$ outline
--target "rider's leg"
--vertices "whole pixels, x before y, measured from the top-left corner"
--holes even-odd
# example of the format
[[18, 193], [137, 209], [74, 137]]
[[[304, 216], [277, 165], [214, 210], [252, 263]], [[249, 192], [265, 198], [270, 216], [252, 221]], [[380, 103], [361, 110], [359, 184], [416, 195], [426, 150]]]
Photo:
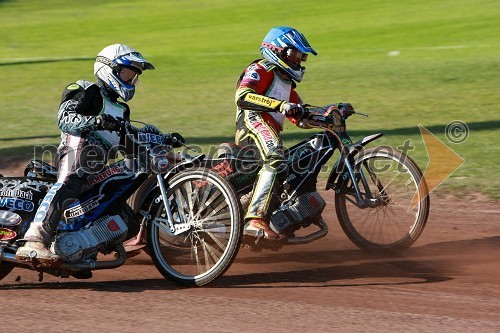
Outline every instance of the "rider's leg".
[[263, 165], [254, 184], [254, 188], [245, 219], [248, 223], [245, 229], [250, 234], [255, 234], [255, 231], [262, 230], [265, 238], [276, 239], [280, 238], [279, 234], [272, 230], [269, 223], [271, 214], [278, 204], [277, 194], [287, 172], [281, 139], [272, 126], [265, 122], [257, 112], [249, 112], [245, 111], [245, 115], [238, 122], [238, 131], [237, 144], [244, 145], [253, 145], [257, 153], [257, 158], [263, 162]]
[[44, 266], [53, 266], [60, 263], [60, 258], [49, 250], [50, 244], [56, 232], [62, 214], [68, 203], [74, 202], [78, 196], [85, 181], [84, 175], [78, 175], [77, 170], [83, 145], [85, 140], [83, 138], [72, 136], [67, 136], [66, 143], [60, 153], [59, 171], [57, 181], [46, 194], [35, 215], [34, 220], [25, 234], [24, 239], [28, 241], [16, 251], [16, 259], [23, 261], [31, 261], [34, 255], [37, 261]]

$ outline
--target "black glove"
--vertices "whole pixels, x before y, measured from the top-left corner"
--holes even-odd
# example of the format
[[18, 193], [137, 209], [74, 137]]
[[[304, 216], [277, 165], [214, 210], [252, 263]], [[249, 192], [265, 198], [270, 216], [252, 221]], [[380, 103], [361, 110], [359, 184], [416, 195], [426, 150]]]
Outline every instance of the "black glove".
[[347, 118], [353, 114], [355, 113], [355, 111], [353, 107], [350, 103], [338, 103], [337, 106], [340, 112], [340, 114], [346, 118]]
[[96, 117], [96, 123], [99, 129], [103, 130], [116, 131], [120, 130], [121, 126], [121, 122], [115, 118], [107, 114], [102, 114], [97, 116]]
[[284, 102], [283, 102], [280, 107], [280, 112], [287, 116], [287, 117], [298, 118], [302, 117], [302, 116], [304, 112], [304, 108], [302, 105], [294, 103]]
[[185, 144], [185, 140], [182, 135], [181, 135], [178, 133], [170, 133], [172, 134], [168, 134], [164, 135], [164, 144], [172, 146], [173, 148], [177, 148], [181, 147]]

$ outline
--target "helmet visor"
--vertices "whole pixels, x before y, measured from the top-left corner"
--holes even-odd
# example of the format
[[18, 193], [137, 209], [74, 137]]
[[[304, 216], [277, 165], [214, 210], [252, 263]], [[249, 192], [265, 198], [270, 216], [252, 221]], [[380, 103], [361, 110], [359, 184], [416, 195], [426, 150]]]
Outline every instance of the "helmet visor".
[[139, 68], [143, 70], [152, 69], [150, 70], [155, 69], [155, 67], [145, 59], [144, 59], [140, 53], [136, 52], [132, 52], [127, 54], [119, 56], [115, 61], [120, 65], [126, 65], [133, 66]]

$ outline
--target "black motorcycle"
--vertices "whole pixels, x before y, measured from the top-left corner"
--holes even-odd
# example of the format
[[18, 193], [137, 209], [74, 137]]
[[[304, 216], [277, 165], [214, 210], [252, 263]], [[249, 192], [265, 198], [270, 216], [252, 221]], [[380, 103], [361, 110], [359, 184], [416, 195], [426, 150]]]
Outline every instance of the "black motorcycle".
[[[181, 285], [194, 286], [205, 285], [224, 273], [235, 258], [241, 243], [242, 215], [238, 199], [231, 185], [217, 173], [202, 167], [203, 155], [194, 158], [177, 154], [166, 144], [166, 136], [151, 124], [139, 129], [124, 121], [123, 129], [135, 145], [142, 148], [134, 158], [127, 158], [105, 166], [100, 172], [90, 175], [79, 198], [65, 207], [51, 250], [65, 261], [56, 268], [41, 267], [34, 251], [30, 262], [20, 262], [15, 257], [16, 252], [45, 195], [58, 186], [56, 168], [42, 161], [36, 160], [30, 162], [23, 177], [0, 177], [0, 281], [16, 267], [38, 271], [41, 281], [45, 272], [59, 277], [89, 278], [91, 270], [110, 269], [119, 267], [131, 256], [143, 248], [151, 256], [158, 270], [166, 277]], [[112, 260], [103, 255], [114, 253]], [[149, 186], [142, 186], [147, 178]], [[129, 207], [128, 202], [135, 206], [134, 210]]]
[[[244, 244], [254, 250], [269, 249], [277, 250], [285, 245], [309, 243], [325, 236], [329, 230], [321, 215], [326, 203], [317, 190], [318, 177], [336, 150], [339, 152], [337, 161], [332, 165], [326, 180], [325, 190], [333, 190], [337, 218], [343, 230], [353, 243], [363, 250], [375, 252], [393, 252], [408, 248], [417, 240], [424, 228], [428, 217], [430, 201], [426, 184], [421, 171], [415, 162], [403, 153], [388, 146], [380, 146], [368, 149], [363, 148], [369, 143], [381, 137], [382, 133], [371, 135], [353, 143], [346, 130], [346, 119], [353, 114], [368, 116], [354, 110], [350, 103], [342, 103], [325, 107], [307, 106], [304, 116], [306, 127], [323, 129], [318, 133], [286, 150], [289, 175], [283, 182], [281, 192], [276, 194], [279, 199], [279, 206], [271, 215], [270, 226], [276, 232], [286, 237], [280, 241], [273, 241], [265, 239], [262, 231], [252, 233], [245, 230]], [[238, 194], [244, 212], [247, 208], [254, 182], [261, 165], [252, 158], [253, 150], [231, 144], [222, 144], [219, 148], [218, 158], [207, 161], [210, 168], [229, 180]], [[297, 235], [301, 228], [307, 228], [301, 235]], [[307, 233], [311, 226], [317, 227]]]

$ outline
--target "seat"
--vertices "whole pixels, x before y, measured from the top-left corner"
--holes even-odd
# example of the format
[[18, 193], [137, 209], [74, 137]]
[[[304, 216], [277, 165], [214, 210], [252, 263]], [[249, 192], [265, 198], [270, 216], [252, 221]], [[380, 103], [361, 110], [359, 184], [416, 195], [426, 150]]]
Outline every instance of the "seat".
[[240, 146], [236, 144], [232, 143], [226, 143], [219, 144], [216, 157], [221, 158], [235, 158], [240, 160], [251, 161], [257, 161], [256, 155], [256, 151], [252, 147]]

